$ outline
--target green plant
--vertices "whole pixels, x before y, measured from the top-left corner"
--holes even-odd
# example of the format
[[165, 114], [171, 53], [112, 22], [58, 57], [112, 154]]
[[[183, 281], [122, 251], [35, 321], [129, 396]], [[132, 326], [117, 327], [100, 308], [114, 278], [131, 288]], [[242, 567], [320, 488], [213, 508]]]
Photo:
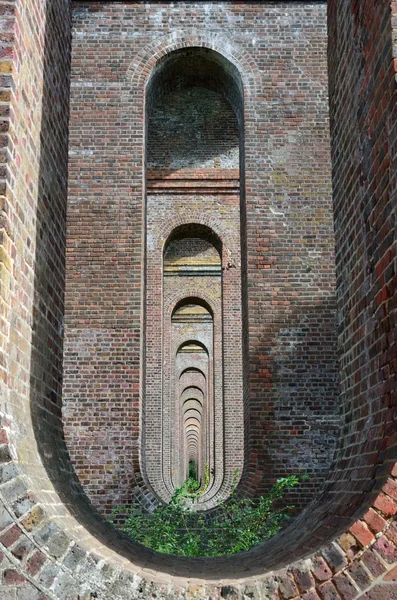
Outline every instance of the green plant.
[[206, 463], [204, 469], [204, 482], [202, 487], [199, 493], [200, 493], [200, 495], [204, 494], [208, 487], [210, 482], [210, 472], [208, 463]]
[[199, 490], [200, 486], [199, 480], [189, 477], [187, 481], [186, 482], [185, 481], [184, 488], [188, 494], [194, 494]]
[[187, 504], [186, 499], [191, 497], [188, 481], [180, 488], [176, 490], [169, 504], [160, 506], [149, 514], [134, 514], [133, 509], [123, 508], [116, 509], [115, 513], [124, 513], [127, 518], [122, 529], [131, 537], [146, 546], [159, 552], [182, 556], [223, 556], [245, 551], [275, 535], [290, 516], [292, 505], [277, 509], [274, 504], [285, 495], [286, 491], [297, 484], [301, 478], [295, 475], [278, 480], [268, 494], [257, 499], [239, 498], [235, 490], [227, 500], [220, 503], [215, 511], [211, 514], [193, 511]]
[[197, 479], [197, 466], [195, 461], [194, 460], [190, 460], [192, 461], [189, 461], [188, 474], [188, 479], [198, 480]]

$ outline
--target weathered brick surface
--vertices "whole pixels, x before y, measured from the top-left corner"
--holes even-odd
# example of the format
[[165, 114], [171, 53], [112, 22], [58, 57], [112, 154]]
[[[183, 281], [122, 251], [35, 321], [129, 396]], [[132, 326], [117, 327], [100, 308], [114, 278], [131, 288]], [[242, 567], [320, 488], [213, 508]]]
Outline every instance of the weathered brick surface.
[[[395, 306], [393, 294], [394, 275], [385, 246], [393, 241], [385, 232], [394, 216], [396, 136], [395, 81], [389, 2], [329, 1], [331, 107], [336, 207], [340, 232], [338, 239], [340, 307], [344, 326], [341, 330], [344, 425], [331, 486], [279, 539], [244, 556], [215, 561], [170, 560], [165, 557], [153, 557], [143, 549], [137, 549], [100, 521], [83, 496], [67, 465], [59, 431], [59, 412], [46, 394], [59, 365], [59, 346], [56, 342], [48, 353], [30, 329], [48, 322], [46, 341], [55, 336], [56, 310], [51, 310], [51, 269], [45, 270], [45, 248], [52, 248], [49, 223], [54, 216], [62, 240], [63, 218], [54, 209], [64, 206], [66, 155], [65, 134], [68, 61], [66, 2], [17, 2], [13, 70], [13, 85], [8, 152], [9, 179], [0, 226], [7, 231], [7, 254], [12, 258], [8, 294], [3, 314], [12, 327], [1, 328], [1, 345], [6, 349], [1, 382], [1, 473], [0, 494], [14, 523], [5, 522], [1, 535], [19, 528], [21, 536], [0, 549], [1, 599], [45, 600], [60, 597], [108, 600], [156, 597], [160, 600], [248, 597], [281, 600], [279, 583], [292, 572], [301, 599], [320, 600], [337, 590], [340, 598], [394, 600], [396, 596], [395, 572], [396, 548], [394, 483], [383, 486], [385, 475], [397, 476], [393, 411], [395, 400]], [[316, 552], [333, 572], [329, 580], [316, 583], [311, 554], [325, 539], [327, 548], [332, 537], [345, 555], [346, 565], [337, 566], [327, 550]], [[50, 529], [56, 537], [61, 529], [71, 544], [59, 558], [36, 546], [35, 535], [44, 527], [43, 518], [56, 524]], [[33, 490], [43, 512], [39, 522], [32, 521], [30, 531], [24, 529], [22, 510], [36, 510], [24, 502], [26, 489]], [[354, 512], [376, 536], [365, 547], [351, 534]], [[35, 259], [50, 279], [50, 285], [33, 286]], [[378, 533], [366, 517], [370, 508], [387, 523]], [[264, 572], [304, 555], [310, 557], [279, 572], [265, 576]], [[54, 201], [40, 206], [43, 212], [36, 219], [37, 201], [43, 193]], [[374, 322], [358, 309], [369, 310], [371, 298], [375, 298]], [[48, 155], [57, 156], [57, 183], [51, 178], [54, 167]], [[43, 408], [40, 420], [30, 408], [29, 400]], [[74, 560], [68, 558], [77, 540], [82, 550]], [[46, 118], [41, 120], [42, 90], [50, 95], [45, 96]], [[379, 265], [374, 287], [371, 255]], [[351, 267], [360, 264], [362, 258], [366, 267], [356, 272]], [[392, 2], [393, 24], [397, 14], [397, 2]], [[14, 2], [0, 2], [7, 12]], [[46, 86], [41, 86], [44, 61]], [[0, 24], [10, 29], [8, 16]], [[39, 164], [39, 149], [45, 153]], [[40, 173], [43, 185], [36, 185]], [[36, 436], [30, 418], [33, 413]], [[58, 92], [63, 100], [54, 101]], [[58, 157], [59, 143], [64, 150]], [[40, 50], [46, 48], [45, 61]], [[59, 75], [63, 64], [64, 78]]]
[[[180, 485], [186, 477], [186, 468], [181, 451], [179, 416], [180, 396], [190, 383], [182, 375], [186, 368], [194, 366], [191, 357], [209, 382], [213, 378], [208, 388], [203, 387], [203, 407], [209, 417], [208, 430], [202, 445], [210, 447], [206, 462], [215, 476], [211, 476], [209, 493], [212, 499], [227, 493], [224, 488], [232, 485], [234, 468], [243, 469], [243, 410], [241, 284], [239, 222], [240, 224], [239, 195], [219, 197], [215, 195], [189, 196], [187, 192], [174, 198], [169, 193], [147, 197], [147, 223], [149, 244], [147, 250], [146, 365], [145, 438], [146, 472], [153, 487], [158, 492], [157, 482], [163, 477], [166, 483], [169, 470], [174, 474], [174, 482]], [[207, 306], [212, 315], [212, 323], [202, 324], [172, 322], [172, 312], [187, 298], [197, 298]], [[218, 269], [217, 274], [188, 276], [185, 271], [172, 274], [181, 262], [181, 254], [187, 255], [183, 260], [185, 270], [199, 262], [198, 242], [208, 238], [211, 250], [207, 249], [202, 258], [209, 262], [209, 266]], [[195, 339], [203, 343], [208, 352], [208, 358], [192, 357], [185, 354], [178, 355], [178, 349], [185, 342]], [[184, 236], [180, 242], [168, 241], [170, 235]], [[159, 381], [155, 374], [163, 371], [163, 378]], [[204, 494], [199, 501], [206, 502], [209, 494]], [[184, 229], [186, 222], [196, 225]], [[227, 311], [225, 306], [234, 306], [233, 311]], [[162, 289], [162, 295], [156, 294], [156, 289]], [[177, 458], [171, 464], [170, 455]], [[204, 465], [200, 465], [203, 476]]]
[[[236, 334], [229, 333], [232, 319], [242, 332], [232, 296], [224, 298], [223, 318], [228, 318], [223, 345], [224, 394], [225, 431], [226, 480], [234, 467], [241, 467], [242, 446], [237, 426], [246, 414], [245, 447], [245, 491], [252, 494], [263, 492], [280, 476], [307, 471], [311, 476], [287, 499], [301, 509], [320, 487], [327, 472], [338, 431], [335, 295], [326, 59], [326, 7], [324, 3], [210, 3], [176, 3], [168, 20], [168, 3], [102, 3], [80, 2], [74, 4], [71, 100], [64, 394], [64, 419], [69, 451], [83, 485], [95, 505], [106, 513], [116, 504], [129, 502], [134, 479], [139, 473], [139, 401], [141, 389], [144, 454], [151, 484], [162, 460], [168, 465], [169, 412], [160, 381], [163, 318], [161, 312], [161, 247], [168, 229], [192, 220], [205, 221], [220, 237], [243, 271], [233, 290], [243, 296], [247, 322], [245, 360], [248, 388], [233, 361], [231, 347], [243, 347]], [[222, 76], [209, 50], [215, 51], [240, 71], [245, 96], [242, 156], [242, 212], [233, 216], [232, 201], [224, 191], [218, 195], [210, 178], [211, 196], [188, 181], [153, 180], [153, 168], [226, 170], [238, 168], [238, 128], [229, 103], [238, 107], [237, 91]], [[192, 51], [171, 63], [166, 77], [156, 65], [167, 54], [190, 45], [205, 47], [199, 62]], [[150, 79], [147, 101], [149, 182], [146, 206], [143, 192], [145, 121], [145, 84]], [[186, 90], [183, 86], [193, 78], [202, 85]], [[148, 244], [145, 264], [143, 232], [145, 221]], [[242, 258], [233, 249], [241, 237]], [[188, 196], [182, 197], [185, 185], [192, 186]], [[221, 90], [229, 104], [215, 96]], [[173, 185], [166, 196], [164, 185]]]

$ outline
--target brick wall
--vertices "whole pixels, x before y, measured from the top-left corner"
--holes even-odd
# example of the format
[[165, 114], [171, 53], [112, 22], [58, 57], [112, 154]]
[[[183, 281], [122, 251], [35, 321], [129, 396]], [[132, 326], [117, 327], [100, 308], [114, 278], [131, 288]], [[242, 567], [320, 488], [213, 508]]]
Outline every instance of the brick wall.
[[[338, 418], [335, 292], [326, 66], [326, 7], [324, 3], [219, 3], [205, 4], [177, 3], [169, 15], [167, 3], [105, 3], [79, 2], [74, 4], [70, 147], [65, 356], [65, 424], [69, 450], [81, 479], [93, 502], [107, 512], [113, 504], [128, 499], [128, 489], [138, 469], [139, 382], [147, 378], [146, 365], [156, 364], [140, 353], [142, 294], [148, 296], [148, 289], [142, 289], [143, 244], [145, 240], [142, 181], [145, 131], [145, 82], [159, 76], [158, 97], [149, 84], [148, 107], [170, 100], [168, 121], [164, 116], [163, 125], [171, 126], [175, 99], [191, 76], [189, 69], [177, 70], [177, 61], [170, 68], [174, 76], [162, 77], [156, 62], [172, 49], [178, 54], [185, 45], [203, 46], [223, 54], [240, 71], [245, 95], [242, 164], [242, 210], [237, 218], [242, 244], [242, 288], [247, 317], [244, 395], [250, 399], [245, 405], [246, 431], [245, 491], [260, 494], [280, 476], [308, 471], [311, 477], [292, 498], [301, 509], [321, 485], [328, 470], [338, 433]], [[213, 95], [222, 94], [232, 106], [238, 106], [239, 85], [235, 82], [228, 89], [218, 67], [208, 64], [210, 52], [205, 50]], [[167, 224], [172, 225], [171, 200], [151, 193], [156, 181], [151, 179], [148, 205], [167, 212]], [[210, 156], [198, 166], [230, 167], [217, 160], [223, 151], [207, 147]], [[236, 234], [229, 217], [223, 216], [225, 239]], [[215, 200], [228, 213], [230, 204], [226, 196]], [[206, 77], [198, 62], [193, 71], [198, 79]], [[188, 112], [193, 106], [180, 100], [179, 108]], [[95, 459], [99, 451], [107, 469]], [[184, 149], [184, 134], [175, 147]], [[175, 142], [170, 128], [168, 148]], [[235, 110], [241, 124], [242, 111]], [[93, 340], [88, 353], [86, 340]], [[202, 186], [195, 197], [203, 196]]]
[[0, 319], [0, 355], [1, 391], [4, 399], [8, 394], [5, 386], [8, 366], [8, 347], [10, 331], [11, 290], [12, 264], [12, 249], [13, 245], [9, 203], [6, 193], [7, 189], [6, 183], [9, 137], [9, 121], [12, 78], [11, 74], [14, 38], [14, 19], [15, 5], [11, 3], [1, 3], [2, 15], [2, 53], [0, 65], [1, 73], [0, 109], [1, 113], [1, 127], [2, 131], [0, 153], [1, 167], [0, 194], [0, 251], [1, 255], [0, 266], [0, 288], [2, 312]]
[[334, 493], [342, 493], [349, 504], [362, 505], [362, 496], [356, 497], [358, 490], [369, 490], [378, 484], [387, 469], [382, 463], [395, 457], [390, 449], [395, 442], [395, 393], [396, 385], [395, 294], [396, 287], [395, 266], [396, 257], [395, 212], [392, 202], [396, 189], [395, 173], [391, 167], [395, 155], [396, 139], [395, 107], [396, 95], [389, 4], [385, 2], [365, 5], [353, 2], [342, 6], [331, 3], [329, 9], [330, 38], [356, 39], [345, 47], [329, 45], [330, 93], [335, 224], [337, 257], [339, 343], [341, 354], [341, 402], [343, 426], [335, 472], [338, 483], [333, 486]]
[[239, 131], [236, 117], [230, 104], [218, 94], [211, 90], [194, 87], [186, 90], [171, 92], [159, 106], [153, 108], [149, 120], [148, 154], [147, 160], [149, 167], [162, 167], [185, 168], [194, 166], [204, 168], [216, 166], [227, 168], [238, 168], [239, 162]]
[[9, 426], [18, 438], [18, 455], [31, 471], [32, 480], [41, 479], [36, 463], [41, 457], [55, 480], [62, 481], [63, 477], [54, 465], [59, 459], [67, 473], [72, 474], [65, 445], [62, 440], [61, 398], [62, 386], [63, 322], [66, 199], [70, 64], [70, 9], [65, 3], [54, 1], [50, 3], [38, 2], [34, 7], [23, 2], [2, 2], [2, 25], [6, 25], [5, 41], [10, 39], [8, 31], [11, 24], [7, 15], [16, 12], [13, 27], [13, 42], [6, 181], [3, 220], [6, 245], [9, 255], [6, 265], [10, 272], [8, 300], [9, 314], [5, 313], [9, 323], [8, 335], [5, 339], [7, 376], [3, 381], [2, 407], [7, 424], [17, 419], [18, 427]]
[[[29, 403], [30, 387], [34, 387], [33, 399], [40, 400], [39, 382], [46, 382], [49, 362], [35, 363], [31, 374], [29, 361], [34, 292], [29, 257], [35, 235], [38, 190], [52, 190], [54, 201], [48, 209], [63, 205], [65, 184], [51, 185], [51, 158], [38, 162], [37, 147], [65, 148], [58, 156], [58, 176], [66, 157], [64, 138], [67, 111], [68, 53], [68, 17], [65, 4], [54, 0], [45, 4], [15, 2], [15, 30], [8, 18], [1, 20], [3, 39], [12, 40], [15, 31], [7, 168], [6, 209], [2, 215], [1, 227], [8, 223], [6, 243], [12, 263], [1, 250], [1, 263], [10, 272], [9, 285], [2, 288], [7, 326], [2, 329], [5, 352], [5, 378], [1, 380], [0, 473], [0, 548], [1, 591], [4, 597], [38, 600], [61, 598], [137, 599], [156, 596], [160, 600], [211, 598], [278, 600], [301, 598], [305, 600], [383, 600], [396, 597], [396, 466], [395, 424], [390, 420], [395, 408], [395, 303], [392, 295], [396, 277], [381, 259], [374, 274], [369, 267], [352, 281], [346, 253], [338, 251], [340, 306], [349, 337], [361, 320], [354, 300], [362, 295], [360, 307], [371, 303], [371, 293], [386, 288], [378, 298], [380, 310], [375, 312], [375, 326], [364, 330], [357, 348], [379, 353], [379, 370], [368, 360], [368, 370], [356, 376], [369, 391], [381, 379], [380, 389], [360, 399], [378, 426], [375, 434], [351, 419], [347, 410], [344, 428], [347, 444], [341, 436], [339, 461], [331, 485], [280, 539], [245, 556], [206, 562], [155, 557], [129, 543], [99, 519], [92, 507], [78, 500], [79, 489], [63, 459], [62, 440], [56, 436], [52, 417], [33, 421]], [[395, 217], [396, 95], [396, 72], [389, 2], [330, 1], [329, 6], [331, 105], [335, 193], [339, 203], [344, 195], [346, 214], [352, 209], [360, 223], [367, 223], [366, 202], [373, 199], [373, 217], [384, 209], [383, 218], [370, 225], [367, 235], [357, 234], [353, 239], [361, 256], [371, 257], [383, 249], [383, 240], [390, 242], [391, 257], [395, 249], [395, 238], [378, 235], [378, 226]], [[40, 139], [41, 117], [43, 72], [48, 96], [59, 94], [59, 102], [47, 104], [47, 115], [58, 106], [65, 106]], [[345, 403], [347, 407], [357, 404], [356, 387], [344, 384]], [[50, 285], [37, 288], [36, 304], [44, 306]], [[392, 2], [392, 24], [397, 30], [397, 2]], [[28, 171], [34, 182], [30, 196], [26, 183]], [[1, 2], [0, 7], [12, 12], [13, 2]], [[381, 420], [377, 414], [379, 405], [387, 407]], [[346, 184], [349, 168], [355, 186]], [[351, 443], [354, 427], [356, 436], [360, 446]], [[348, 468], [348, 481], [343, 479], [342, 467]], [[356, 467], [347, 459], [356, 452]], [[385, 188], [366, 185], [379, 180]], [[343, 297], [353, 309], [344, 309]], [[270, 575], [263, 572], [284, 566]], [[348, 374], [347, 358], [342, 372]], [[39, 174], [45, 179], [39, 189]], [[62, 227], [55, 237], [62, 239]], [[303, 559], [291, 564], [292, 557]], [[379, 133], [384, 144], [377, 143]]]

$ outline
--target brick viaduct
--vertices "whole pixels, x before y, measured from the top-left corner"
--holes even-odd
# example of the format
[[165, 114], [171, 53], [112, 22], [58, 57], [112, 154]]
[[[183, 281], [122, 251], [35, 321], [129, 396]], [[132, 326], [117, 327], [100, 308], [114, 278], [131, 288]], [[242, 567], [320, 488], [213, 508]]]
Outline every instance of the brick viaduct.
[[[34, 0], [0, 0], [0, 204], [0, 395], [0, 543], [1, 597], [7, 599], [163, 599], [388, 600], [397, 599], [397, 435], [395, 421], [397, 392], [396, 249], [396, 59], [397, 2], [368, 0], [241, 2], [169, 2]], [[189, 459], [194, 461], [202, 478], [207, 464], [212, 478], [202, 501], [204, 509], [228, 494], [237, 467], [243, 493], [261, 494], [281, 475], [307, 472], [310, 476], [290, 498], [299, 510], [295, 520], [276, 538], [242, 555], [216, 559], [171, 558], [138, 546], [104, 520], [113, 507], [138, 499], [144, 506], [169, 495], [185, 478]]]

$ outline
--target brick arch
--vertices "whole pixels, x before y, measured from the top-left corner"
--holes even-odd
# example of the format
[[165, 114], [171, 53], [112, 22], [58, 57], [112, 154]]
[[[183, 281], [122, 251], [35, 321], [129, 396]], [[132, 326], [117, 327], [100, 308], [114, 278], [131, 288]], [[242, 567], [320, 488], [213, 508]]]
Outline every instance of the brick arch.
[[185, 341], [182, 342], [179, 346], [176, 351], [178, 353], [186, 346], [193, 344], [196, 344], [200, 346], [206, 353], [208, 356], [208, 350], [205, 345], [205, 344], [197, 340], [191, 339], [190, 338]]
[[[196, 299], [203, 302], [210, 308], [212, 315], [216, 314], [216, 311], [220, 309], [221, 305], [221, 301], [217, 299], [212, 298], [201, 291], [200, 292], [200, 296], [196, 296], [192, 295], [187, 297], [185, 293], [180, 293], [179, 291], [175, 291], [170, 297], [166, 305], [167, 316], [171, 317], [176, 307], [182, 303], [186, 299]], [[192, 293], [194, 290], [192, 288]]]
[[199, 411], [202, 404], [199, 398], [193, 396], [183, 400], [181, 397], [181, 401], [184, 407], [187, 403], [191, 402], [190, 403], [190, 405], [185, 409], [188, 410], [194, 410]]
[[[182, 390], [181, 394], [181, 398], [183, 399], [183, 395], [187, 393], [193, 393], [188, 391], [190, 390], [195, 390], [203, 394], [203, 390], [200, 388], [198, 384], [189, 384]], [[196, 373], [196, 375], [201, 375], [205, 380], [205, 376], [203, 372], [204, 371], [202, 371], [198, 369]], [[179, 375], [179, 379], [181, 379], [185, 374], [186, 376], [186, 370]], [[186, 399], [189, 400], [189, 398]], [[200, 402], [202, 401], [201, 399]]]
[[150, 78], [151, 73], [161, 59], [177, 50], [194, 47], [210, 49], [218, 53], [233, 64], [237, 69], [242, 80], [245, 94], [249, 97], [254, 96], [261, 85], [262, 75], [251, 55], [239, 49], [232, 39], [223, 35], [195, 30], [190, 31], [180, 30], [163, 37], [142, 49], [131, 63], [126, 73], [126, 79], [135, 88], [144, 90]]
[[[187, 385], [183, 390], [181, 393], [182, 395], [186, 393], [187, 391], [192, 389], [200, 391], [202, 393], [203, 393], [201, 388], [197, 385]], [[202, 370], [198, 369], [197, 368], [196, 374], [202, 375], [205, 380], [205, 375]], [[183, 370], [179, 376], [179, 378], [180, 380], [184, 374], [185, 376], [187, 369]]]
[[205, 377], [204, 373], [197, 368], [188, 368], [183, 371], [182, 370], [181, 376], [189, 371], [203, 375]]
[[168, 241], [171, 237], [174, 230], [180, 227], [192, 225], [197, 225], [206, 227], [211, 230], [219, 239], [222, 243], [223, 254], [227, 253], [230, 251], [227, 244], [228, 235], [227, 228], [222, 223], [221, 219], [218, 220], [211, 216], [204, 215], [197, 210], [193, 210], [189, 212], [189, 219], [188, 223], [183, 215], [177, 215], [170, 221], [165, 220], [159, 227], [161, 233], [155, 241], [161, 248], [163, 253]]
[[[218, 59], [222, 58], [231, 64], [225, 70], [227, 80], [231, 78], [238, 89], [237, 93], [239, 112], [241, 118], [244, 111], [244, 98], [252, 96], [255, 92], [255, 84], [260, 82], [260, 73], [252, 74], [252, 63], [249, 56], [239, 55], [238, 51], [232, 49], [232, 44], [222, 36], [199, 32], [174, 32], [171, 36], [167, 36], [142, 49], [128, 69], [126, 76], [126, 94], [135, 94], [137, 89], [144, 96], [146, 104], [151, 101], [152, 95], [149, 83], [160, 70], [162, 60], [179, 50], [190, 48], [206, 48], [218, 54]], [[235, 453], [226, 452], [224, 445], [223, 430], [218, 434], [220, 442], [216, 447], [216, 455], [220, 454], [219, 447], [223, 448], [222, 454], [231, 457], [226, 461], [222, 456], [222, 465], [227, 463], [227, 478], [231, 480], [225, 484], [231, 489], [232, 481], [231, 473], [232, 465], [242, 457], [237, 466], [242, 473], [245, 458], [243, 439], [246, 427], [245, 410], [241, 407], [242, 414], [240, 420], [232, 412], [231, 403], [227, 403], [227, 408], [224, 412], [227, 431], [232, 429], [236, 432], [235, 439]], [[233, 254], [233, 236], [228, 235], [227, 227], [222, 226], [222, 217], [217, 218], [213, 216], [196, 209], [188, 212], [189, 223], [201, 224], [208, 227], [222, 239], [222, 259], [224, 269], [230, 264], [236, 265], [230, 258]], [[175, 214], [162, 215], [163, 222], [155, 224], [156, 234], [152, 237], [150, 229], [150, 256], [161, 247], [163, 258], [164, 249], [171, 233], [176, 227], [187, 225], [187, 213], [179, 215]], [[236, 278], [232, 273], [225, 273], [223, 280], [228, 283], [225, 287], [231, 296], [239, 294], [234, 290]], [[237, 382], [232, 391], [228, 390], [229, 397], [234, 399], [238, 395], [243, 396], [245, 388], [242, 383]], [[150, 183], [150, 172], [147, 171], [146, 215], [149, 215], [149, 207], [153, 207], [153, 202], [149, 200], [151, 188]], [[232, 317], [228, 315], [225, 319], [225, 327], [231, 337], [236, 335]], [[236, 374], [241, 369], [242, 358], [237, 351], [229, 362], [234, 365]], [[219, 414], [224, 410], [220, 408], [222, 393], [216, 395], [216, 410]], [[240, 257], [240, 241], [234, 240], [234, 255]], [[169, 384], [166, 376], [163, 380], [163, 392], [168, 395]], [[240, 119], [240, 153], [242, 149], [243, 134], [242, 119]], [[151, 460], [153, 464], [150, 468], [152, 477], [154, 477], [154, 460], [155, 454], [151, 453]], [[146, 272], [153, 273], [155, 266], [151, 263]], [[145, 107], [140, 101], [138, 110], [143, 114]], [[222, 381], [219, 388], [223, 390], [223, 381], [218, 373], [216, 380]], [[244, 434], [240, 430], [240, 422], [244, 422]], [[150, 374], [145, 381], [151, 381], [155, 379]], [[163, 368], [162, 373], [169, 370], [167, 363]], [[155, 306], [156, 313], [160, 316], [159, 306]], [[223, 360], [218, 360], [216, 364], [223, 366]], [[167, 415], [164, 428], [168, 428]], [[226, 443], [230, 445], [231, 441], [230, 435]], [[239, 212], [240, 225], [243, 218]], [[145, 339], [154, 339], [152, 334]], [[239, 410], [241, 404], [238, 404], [235, 413]], [[151, 319], [145, 319], [145, 326]], [[149, 439], [145, 434], [145, 439], [151, 444]], [[202, 192], [208, 197], [208, 192]], [[146, 331], [150, 330], [150, 323]], [[155, 396], [159, 397], [159, 390]], [[220, 474], [221, 469], [215, 471]], [[232, 352], [227, 348], [228, 354]], [[161, 368], [159, 363], [157, 371]], [[145, 410], [146, 400], [143, 404]]]
[[[199, 225], [207, 228], [222, 242], [219, 230], [220, 228], [222, 237], [226, 238], [227, 234], [223, 227], [218, 226], [222, 224], [216, 220], [215, 227], [212, 219], [202, 215], [199, 211], [192, 211], [189, 215], [189, 222], [181, 215], [171, 219], [166, 219], [159, 225], [156, 236], [151, 239], [151, 245], [152, 251], [158, 255], [160, 264], [168, 241], [172, 236], [173, 231], [179, 227], [191, 225]], [[171, 319], [172, 312], [177, 304], [185, 300], [187, 296], [186, 293], [174, 292], [167, 301], [163, 300], [162, 309], [167, 317], [167, 319]], [[161, 477], [157, 474], [154, 486], [161, 486], [162, 493], [166, 498], [172, 488], [170, 479], [162, 469]], [[204, 295], [200, 292], [202, 301], [209, 305], [213, 314], [217, 310], [217, 306], [219, 310], [222, 304]], [[197, 297], [197, 291], [193, 286], [188, 295], [190, 297]], [[144, 474], [144, 479], [150, 481], [145, 471], [145, 464], [142, 460], [142, 467]], [[223, 252], [226, 261], [228, 255]]]
[[[389, 435], [379, 443], [379, 469], [372, 504], [365, 514], [362, 505], [360, 519], [353, 524], [346, 522], [346, 513], [331, 514], [321, 526], [335, 535], [335, 520], [343, 520], [345, 531], [327, 547], [325, 540], [319, 554], [311, 554], [313, 547], [307, 542], [299, 548], [299, 539], [290, 538], [287, 557], [275, 556], [278, 566], [289, 563], [288, 567], [267, 576], [257, 576], [265, 570], [265, 551], [225, 561], [186, 561], [156, 557], [122, 539], [106, 526], [81, 497], [77, 481], [72, 479], [64, 491], [48, 477], [52, 466], [59, 476], [59, 465], [52, 458], [52, 447], [46, 444], [41, 459], [36, 450], [36, 441], [29, 425], [29, 410], [15, 403], [21, 399], [22, 393], [16, 393], [9, 406], [10, 416], [1, 418], [2, 497], [6, 513], [1, 538], [5, 558], [1, 557], [4, 572], [3, 587], [10, 586], [12, 596], [18, 586], [34, 597], [62, 597], [70, 591], [70, 597], [111, 594], [115, 586], [123, 598], [150, 597], [158, 593], [172, 597], [255, 598], [322, 600], [326, 598], [385, 599], [395, 594], [396, 530], [394, 516], [397, 511], [396, 499], [395, 428], [389, 420]], [[395, 64], [391, 55], [389, 3], [341, 3], [331, 0], [329, 11], [332, 54], [336, 56], [331, 83], [332, 98], [343, 117], [347, 113], [336, 97], [336, 85], [341, 86], [348, 73], [363, 70], [370, 80], [380, 39], [385, 39], [384, 56], [387, 75], [375, 76], [371, 90], [365, 86], [364, 105], [372, 125], [384, 125], [394, 144], [396, 120], [390, 117], [396, 106], [395, 79]], [[364, 155], [369, 165], [374, 159], [374, 168], [379, 175], [390, 168], [371, 156], [384, 156], [385, 148], [360, 148], [359, 161]], [[380, 291], [379, 303], [388, 318], [391, 308], [388, 296], [395, 288], [395, 276]], [[338, 188], [347, 200], [343, 207], [361, 216], [362, 206], [344, 185]], [[383, 347], [396, 328], [391, 320], [388, 327], [379, 327], [376, 340]], [[17, 459], [15, 447], [19, 436], [23, 436], [30, 444], [29, 453]], [[22, 151], [16, 177], [25, 184], [25, 162], [32, 166]], [[22, 211], [21, 197], [9, 190], [7, 201]], [[395, 190], [395, 173], [390, 171], [391, 177], [387, 177], [389, 203]], [[14, 239], [4, 246], [2, 258], [10, 245], [15, 250], [14, 241], [25, 243], [16, 226]], [[48, 25], [61, 14], [67, 23], [66, 4], [61, 2], [59, 15], [53, 10]], [[290, 564], [291, 554], [308, 557], [300, 563]], [[382, 261], [376, 268], [383, 275], [391, 260]], [[358, 140], [363, 125], [353, 120], [357, 134], [351, 141]], [[24, 557], [21, 548], [33, 544], [32, 554]], [[40, 19], [44, 13], [43, 4], [34, 14], [34, 19]], [[385, 372], [383, 386], [391, 392], [390, 380]], [[395, 377], [395, 368], [386, 357], [385, 365]], [[23, 60], [36, 64], [36, 59], [27, 52]], [[356, 28], [349, 30], [349, 18], [354, 14]], [[69, 472], [66, 461], [61, 477], [66, 480]], [[337, 490], [342, 496], [350, 485], [348, 480], [345, 488]], [[350, 55], [352, 45], [357, 49], [357, 54]], [[172, 573], [171, 577], [163, 576], [158, 571]], [[62, 37], [65, 28], [61, 26], [57, 31]], [[374, 97], [380, 91], [384, 102]], [[26, 33], [29, 37], [29, 24], [25, 20]], [[18, 45], [15, 56], [23, 55]], [[56, 449], [62, 452], [60, 437]], [[309, 513], [305, 526], [313, 518]], [[352, 88], [345, 87], [347, 97]], [[43, 135], [44, 142], [52, 138]], [[346, 160], [346, 172], [351, 167]], [[381, 484], [391, 470], [391, 476]], [[363, 92], [358, 89], [356, 99]], [[193, 572], [198, 579], [190, 579]], [[367, 474], [366, 481], [373, 482]], [[218, 581], [212, 585], [209, 579]]]
[[[169, 320], [176, 307], [181, 304], [187, 299], [195, 299], [199, 302], [201, 302], [209, 308], [211, 313], [215, 318], [214, 324], [219, 328], [221, 327], [220, 322], [220, 316], [222, 307], [222, 303], [221, 299], [212, 298], [209, 294], [206, 294], [204, 290], [200, 290], [199, 296], [193, 284], [190, 294], [186, 295], [186, 290], [182, 292], [176, 289], [169, 297], [164, 305], [164, 311]], [[218, 495], [225, 485], [224, 479], [220, 478], [215, 482], [211, 476], [211, 483], [206, 494], [203, 494], [201, 504], [205, 508], [213, 508], [216, 502]], [[208, 225], [201, 217], [200, 222], [189, 221], [188, 224], [197, 225]], [[168, 240], [172, 234], [172, 232], [176, 227], [172, 227], [171, 231], [167, 233], [165, 239]], [[220, 461], [223, 469], [224, 463], [224, 452]], [[222, 240], [216, 231], [215, 232], [222, 243]], [[163, 251], [166, 245], [166, 241], [163, 248]], [[182, 222], [182, 226], [187, 224]], [[213, 231], [213, 227], [208, 227]], [[224, 250], [223, 243], [222, 250]]]
[[201, 298], [197, 296], [186, 296], [188, 297], [184, 297], [181, 301], [177, 302], [172, 310], [172, 315], [186, 304], [196, 304], [203, 307], [204, 308], [213, 316], [213, 309], [210, 304]]

